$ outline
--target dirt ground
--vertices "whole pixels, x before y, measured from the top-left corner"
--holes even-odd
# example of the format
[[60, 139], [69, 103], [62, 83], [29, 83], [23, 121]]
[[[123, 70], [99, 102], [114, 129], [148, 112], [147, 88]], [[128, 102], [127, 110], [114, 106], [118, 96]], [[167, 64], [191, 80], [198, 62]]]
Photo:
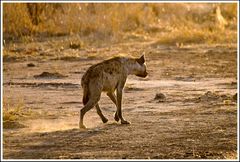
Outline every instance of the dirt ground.
[[[22, 43], [7, 46], [4, 50], [5, 54], [3, 65], [3, 95], [5, 101], [13, 104], [24, 103], [24, 109], [30, 110], [33, 114], [18, 122], [23, 126], [18, 128], [3, 129], [3, 159], [9, 159], [237, 159], [237, 103], [235, 94], [237, 93], [237, 44], [211, 45], [185, 45], [180, 47], [161, 45], [151, 40], [135, 40], [124, 43], [112, 44], [92, 48], [69, 45], [69, 38], [61, 37], [40, 42], [34, 42], [26, 44]], [[110, 57], [121, 53], [139, 57], [144, 50], [146, 58], [149, 75], [146, 79], [130, 76], [127, 81], [123, 97], [123, 116], [132, 123], [128, 125], [122, 125], [114, 121], [113, 116], [116, 108], [108, 97], [103, 93], [100, 102], [100, 106], [105, 116], [110, 120], [104, 125], [94, 109], [86, 114], [84, 122], [88, 129], [84, 130], [78, 129], [79, 111], [82, 107], [82, 89], [80, 85], [80, 79], [88, 67]]]

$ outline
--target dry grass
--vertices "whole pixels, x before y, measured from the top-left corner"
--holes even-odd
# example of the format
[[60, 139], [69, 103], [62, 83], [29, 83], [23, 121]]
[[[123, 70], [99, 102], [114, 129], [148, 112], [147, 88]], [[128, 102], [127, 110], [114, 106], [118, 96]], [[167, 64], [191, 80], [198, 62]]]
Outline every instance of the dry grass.
[[25, 127], [24, 125], [20, 123], [20, 121], [25, 119], [28, 118], [33, 115], [33, 111], [30, 109], [26, 109], [24, 104], [23, 101], [20, 101], [16, 104], [12, 104], [8, 99], [4, 99], [3, 102], [3, 127], [8, 129], [11, 128], [18, 128]]
[[[96, 4], [92, 3], [85, 3], [73, 4], [69, 3], [61, 4], [62, 3], [53, 4], [47, 3], [35, 4], [29, 7], [29, 4], [23, 3], [5, 3], [3, 6], [3, 23], [4, 39], [5, 41], [14, 40], [20, 40], [24, 41], [29, 40], [34, 36], [42, 37], [51, 36], [57, 36], [79, 34], [81, 39], [87, 42], [104, 42], [108, 41], [110, 42], [121, 41], [122, 35], [131, 32], [140, 31], [144, 34], [161, 34], [160, 42], [170, 43], [174, 43], [182, 41], [182, 42], [201, 43], [207, 43], [212, 42], [216, 43], [229, 42], [236, 42], [237, 18], [237, 4], [232, 3], [218, 4], [210, 3], [206, 4], [198, 3], [193, 4], [181, 3], [176, 4], [172, 3], [157, 4], [149, 3], [128, 4], [122, 3], [100, 3]], [[216, 16], [216, 6], [220, 6], [221, 14], [228, 23], [227, 25], [222, 25], [221, 22], [216, 21]], [[39, 12], [30, 14], [29, 9], [37, 6], [39, 11]], [[230, 38], [225, 36], [230, 34]], [[219, 29], [221, 32], [219, 35]]]
[[217, 30], [212, 31], [205, 29], [200, 30], [184, 28], [181, 30], [175, 30], [165, 35], [161, 38], [160, 38], [158, 42], [156, 42], [156, 45], [161, 44], [175, 45], [194, 44], [198, 44], [205, 43], [209, 44], [222, 43], [236, 43], [237, 41], [237, 33], [233, 31], [227, 31], [229, 32], [219, 30], [215, 29]]

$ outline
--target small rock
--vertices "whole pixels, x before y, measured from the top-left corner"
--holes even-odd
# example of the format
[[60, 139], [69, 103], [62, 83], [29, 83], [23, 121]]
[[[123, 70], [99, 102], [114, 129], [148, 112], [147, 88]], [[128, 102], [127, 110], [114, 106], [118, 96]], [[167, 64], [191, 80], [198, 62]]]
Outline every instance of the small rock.
[[81, 44], [73, 43], [71, 42], [69, 46], [71, 49], [77, 49], [81, 48]]
[[233, 97], [232, 97], [234, 101], [237, 101], [237, 92], [234, 96], [233, 94]]
[[27, 67], [35, 67], [35, 64], [31, 63], [29, 63], [28, 62]]
[[209, 101], [216, 100], [220, 99], [220, 96], [214, 93], [215, 92], [207, 91], [205, 94], [200, 97], [200, 100], [203, 101]]
[[237, 82], [233, 81], [232, 83], [231, 81], [231, 85], [237, 85]]
[[157, 93], [155, 96], [154, 100], [158, 100], [160, 102], [164, 102], [166, 100], [166, 96], [162, 93]]
[[38, 75], [34, 75], [34, 78], [38, 79], [42, 78], [46, 78], [59, 79], [67, 77], [67, 76], [61, 74], [57, 72], [55, 73], [46, 72], [42, 72], [42, 73]]

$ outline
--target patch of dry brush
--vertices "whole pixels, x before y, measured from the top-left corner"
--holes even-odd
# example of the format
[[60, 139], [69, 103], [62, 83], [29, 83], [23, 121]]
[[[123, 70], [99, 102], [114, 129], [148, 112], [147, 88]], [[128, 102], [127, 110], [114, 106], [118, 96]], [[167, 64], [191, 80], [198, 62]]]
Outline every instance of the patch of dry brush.
[[118, 41], [125, 33], [138, 33], [146, 35], [154, 35], [159, 34], [159, 43], [171, 44], [182, 43], [222, 43], [237, 42], [237, 3], [231, 3], [218, 4], [210, 3], [205, 4], [197, 3], [193, 4], [181, 3], [133, 3], [135, 4], [127, 3], [65, 3], [3, 3], [3, 24], [4, 40], [17, 39], [28, 40], [28, 37], [37, 36], [59, 36], [64, 35], [79, 34], [81, 39], [86, 38], [87, 41], [97, 40], [104, 41]]

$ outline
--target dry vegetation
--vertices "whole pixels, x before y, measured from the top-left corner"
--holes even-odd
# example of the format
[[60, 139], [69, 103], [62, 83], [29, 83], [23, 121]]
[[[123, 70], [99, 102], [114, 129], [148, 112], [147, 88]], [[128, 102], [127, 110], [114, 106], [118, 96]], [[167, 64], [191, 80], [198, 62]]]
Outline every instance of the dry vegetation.
[[28, 117], [32, 115], [32, 111], [29, 109], [25, 109], [23, 101], [19, 101], [17, 104], [13, 104], [12, 102], [5, 98], [3, 104], [3, 128], [20, 128], [25, 126], [21, 124], [17, 121], [20, 121], [27, 118]]
[[[5, 3], [3, 6], [4, 10], [3, 21], [4, 40], [7, 42], [11, 40], [16, 40], [31, 41], [35, 37], [58, 36], [76, 34], [80, 35], [80, 39], [87, 43], [97, 41], [98, 43], [122, 41], [122, 36], [128, 33], [140, 34], [149, 36], [158, 34], [159, 39], [159, 43], [173, 44], [180, 43], [233, 43], [237, 41], [236, 33], [237, 25], [237, 4], [173, 4], [169, 3], [161, 4], [126, 4], [122, 3], [116, 4], [72, 3], [74, 4], [48, 3], [35, 4], [37, 3], [27, 4], [22, 3], [16, 4], [9, 4]], [[217, 11], [219, 6], [220, 12]]]

